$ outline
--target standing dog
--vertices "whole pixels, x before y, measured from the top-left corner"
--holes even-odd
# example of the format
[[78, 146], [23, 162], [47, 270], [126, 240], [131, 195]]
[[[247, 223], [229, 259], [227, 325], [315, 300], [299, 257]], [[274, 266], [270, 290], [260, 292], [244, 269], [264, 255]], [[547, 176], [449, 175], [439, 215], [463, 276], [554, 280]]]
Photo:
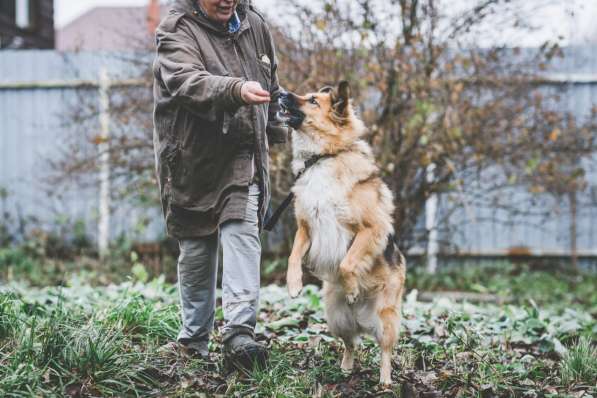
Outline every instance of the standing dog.
[[318, 92], [301, 96], [290, 93], [282, 95], [280, 99], [281, 109], [280, 116], [295, 130], [292, 137], [293, 153], [292, 169], [297, 179], [292, 191], [295, 196], [295, 212], [298, 227], [288, 265], [287, 282], [290, 297], [297, 297], [302, 289], [302, 260], [306, 254], [311, 272], [322, 280], [326, 317], [330, 332], [344, 341], [345, 345], [341, 366], [344, 371], [351, 371], [354, 363], [354, 350], [359, 340], [359, 335], [365, 333], [374, 336], [381, 348], [380, 384], [391, 385], [391, 359], [393, 348], [398, 339], [401, 314], [401, 302], [405, 279], [405, 260], [395, 244], [392, 217], [394, 207], [392, 193], [380, 177], [370, 147], [362, 138], [366, 130], [363, 122], [356, 117], [351, 104], [349, 84], [342, 81], [337, 88], [325, 87]]

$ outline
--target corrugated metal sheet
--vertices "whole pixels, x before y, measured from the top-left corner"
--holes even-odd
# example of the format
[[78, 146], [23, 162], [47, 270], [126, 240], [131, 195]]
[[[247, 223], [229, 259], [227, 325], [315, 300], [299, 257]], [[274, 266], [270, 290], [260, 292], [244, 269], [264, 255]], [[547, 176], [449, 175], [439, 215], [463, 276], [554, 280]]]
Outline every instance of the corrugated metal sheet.
[[[98, 191], [96, 186], [83, 190], [75, 188], [62, 192], [55, 192], [55, 196], [46, 196], [42, 189], [48, 159], [56, 158], [58, 149], [57, 143], [81, 129], [98, 129], [97, 121], [90, 121], [88, 126], [64, 124], [64, 117], [70, 106], [79, 99], [73, 89], [29, 89], [25, 90], [0, 90], [0, 187], [8, 188], [11, 194], [6, 204], [8, 210], [26, 215], [34, 215], [49, 225], [58, 217], [66, 215], [72, 219], [85, 219], [91, 234], [95, 236]], [[500, 209], [461, 206], [450, 218], [452, 228], [442, 230], [440, 240], [449, 242], [463, 251], [482, 253], [504, 252], [514, 246], [526, 246], [536, 253], [567, 253], [569, 245], [569, 216], [566, 202], [559, 204], [544, 198], [535, 205], [536, 209], [549, 212], [550, 216], [541, 224], [542, 218], [512, 215]], [[132, 58], [150, 63], [151, 54], [111, 54], [93, 53], [65, 54], [53, 51], [0, 51], [0, 82], [19, 82], [69, 80], [97, 80], [101, 67], [106, 67], [113, 79], [128, 79], [136, 77], [130, 62]], [[138, 220], [149, 215], [154, 221], [148, 230], [136, 238], [153, 239], [164, 235], [160, 209], [147, 210], [133, 207], [125, 203], [115, 203], [112, 224], [113, 237], [122, 232], [132, 237]], [[554, 66], [544, 73], [560, 76], [577, 77], [597, 76], [597, 49], [580, 47], [564, 49], [566, 57], [555, 61]], [[585, 191], [579, 199], [578, 232], [578, 249], [584, 252], [595, 252], [597, 248], [597, 231], [593, 221], [597, 217], [596, 189]], [[561, 85], [546, 87], [547, 91], [562, 90], [562, 105], [579, 117], [586, 115], [597, 101], [597, 83]], [[530, 203], [530, 195], [519, 190], [503, 196], [511, 203]], [[450, 200], [462, 201], [458, 195], [445, 195], [441, 198], [442, 208], [446, 208]], [[588, 177], [593, 186], [597, 186], [597, 170], [591, 170]], [[89, 88], [87, 94], [92, 101], [97, 92]]]
[[124, 79], [137, 77], [138, 71], [131, 67], [131, 61], [148, 62], [152, 59], [151, 54], [143, 53], [124, 53], [94, 52], [66, 53], [50, 50], [3, 50], [0, 54], [0, 82], [22, 82], [56, 80], [97, 79], [101, 68], [104, 67], [108, 68], [111, 77], [115, 79]]
[[[516, 247], [526, 247], [535, 255], [561, 255], [569, 252], [570, 244], [570, 215], [567, 200], [558, 203], [554, 200], [543, 200], [535, 206], [546, 212], [547, 216], [532, 216], [525, 214], [517, 215], [509, 213], [503, 210], [472, 206], [471, 210], [460, 209], [451, 215], [450, 219], [451, 231], [443, 230], [440, 239], [445, 242], [449, 242], [463, 252], [485, 254], [507, 253], [509, 249]], [[597, 255], [597, 239], [594, 221], [597, 216], [597, 206], [593, 205], [579, 207], [577, 215], [577, 246], [579, 253]], [[521, 203], [525, 205], [533, 202], [531, 196], [519, 191], [510, 194], [505, 202], [514, 204]], [[442, 200], [449, 200], [445, 195]]]
[[[439, 241], [448, 242], [464, 252], [486, 254], [507, 253], [511, 247], [525, 247], [535, 254], [568, 254], [570, 250], [570, 216], [568, 198], [555, 199], [547, 195], [535, 196], [521, 189], [499, 195], [503, 204], [538, 212], [548, 214], [533, 216], [526, 214], [512, 214], [496, 207], [462, 206], [449, 217], [448, 228], [443, 228]], [[597, 103], [597, 47], [572, 47], [563, 49], [564, 57], [555, 59], [548, 69], [540, 73], [547, 77], [555, 77], [559, 80], [570, 80], [567, 84], [548, 85], [540, 89], [547, 94], [559, 94], [560, 100], [557, 106], [558, 110], [571, 112], [578, 120], [586, 118]], [[577, 230], [577, 248], [580, 254], [597, 255], [597, 227], [594, 222], [597, 218], [597, 172], [594, 168], [597, 159], [597, 155], [590, 161], [584, 160], [587, 171], [588, 189], [578, 195]], [[441, 197], [444, 216], [454, 201], [461, 204], [467, 201], [459, 195], [452, 194]]]
[[[98, 193], [99, 185], [92, 180], [87, 188], [81, 188], [77, 185], [55, 188], [47, 186], [48, 161], [60, 155], [61, 147], [58, 143], [65, 142], [67, 138], [85, 131], [99, 131], [99, 125], [97, 119], [77, 125], [68, 121], [69, 111], [76, 105], [80, 98], [73, 88], [55, 88], [51, 89], [0, 89], [0, 186], [10, 192], [3, 210], [27, 218], [32, 216], [39, 220], [42, 226], [55, 229], [64, 219], [85, 220], [90, 236], [95, 238], [97, 226]], [[65, 54], [53, 51], [1, 51], [0, 56], [0, 83], [12, 82], [98, 80], [100, 68], [105, 67], [113, 80], [135, 78], [135, 74], [130, 62], [131, 57], [150, 59], [148, 55], [96, 53]], [[115, 237], [122, 234], [141, 240], [158, 238], [163, 235], [162, 219], [159, 209], [138, 209], [125, 202], [112, 202], [114, 213], [111, 220], [111, 234]], [[147, 216], [156, 221], [140, 234], [136, 227], [139, 221]], [[90, 103], [97, 100], [97, 89], [86, 89], [85, 96]], [[11, 225], [14, 230], [18, 225]]]

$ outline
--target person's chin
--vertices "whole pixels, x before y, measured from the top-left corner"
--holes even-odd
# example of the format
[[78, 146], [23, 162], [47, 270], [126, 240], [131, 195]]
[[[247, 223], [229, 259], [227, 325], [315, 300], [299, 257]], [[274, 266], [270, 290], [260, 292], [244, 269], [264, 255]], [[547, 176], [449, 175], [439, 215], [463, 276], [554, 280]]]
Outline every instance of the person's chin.
[[223, 24], [227, 23], [230, 20], [232, 16], [232, 14], [222, 15], [223, 14], [218, 14], [217, 17], [218, 21]]

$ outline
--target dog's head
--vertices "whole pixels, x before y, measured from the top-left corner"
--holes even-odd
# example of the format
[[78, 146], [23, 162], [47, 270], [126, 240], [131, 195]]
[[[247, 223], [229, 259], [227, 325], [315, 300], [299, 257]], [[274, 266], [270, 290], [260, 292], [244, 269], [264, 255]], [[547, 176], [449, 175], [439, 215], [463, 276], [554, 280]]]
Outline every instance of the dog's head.
[[348, 82], [342, 80], [336, 88], [327, 86], [314, 93], [309, 93], [302, 96], [292, 93], [284, 93], [279, 97], [280, 108], [279, 117], [290, 126], [301, 133], [307, 134], [328, 141], [351, 141], [362, 135], [364, 129], [362, 123], [355, 115], [352, 107], [350, 95], [350, 87]]

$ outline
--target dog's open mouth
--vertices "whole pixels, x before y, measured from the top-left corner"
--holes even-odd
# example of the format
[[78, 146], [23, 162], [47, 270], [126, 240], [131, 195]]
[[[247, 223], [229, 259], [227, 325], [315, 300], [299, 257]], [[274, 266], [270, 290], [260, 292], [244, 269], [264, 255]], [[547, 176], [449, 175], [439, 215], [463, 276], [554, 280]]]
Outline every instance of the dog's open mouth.
[[286, 105], [282, 103], [280, 103], [280, 108], [277, 114], [278, 119], [283, 122], [288, 122], [292, 117], [292, 113], [291, 113]]
[[280, 97], [278, 101], [279, 105], [279, 109], [277, 113], [277, 119], [281, 122], [286, 124], [295, 129], [299, 128], [303, 122], [305, 118], [305, 114], [301, 111], [297, 105], [295, 97], [293, 94], [284, 93]]

